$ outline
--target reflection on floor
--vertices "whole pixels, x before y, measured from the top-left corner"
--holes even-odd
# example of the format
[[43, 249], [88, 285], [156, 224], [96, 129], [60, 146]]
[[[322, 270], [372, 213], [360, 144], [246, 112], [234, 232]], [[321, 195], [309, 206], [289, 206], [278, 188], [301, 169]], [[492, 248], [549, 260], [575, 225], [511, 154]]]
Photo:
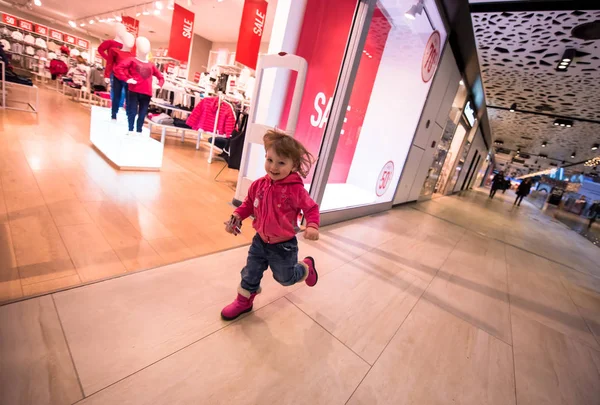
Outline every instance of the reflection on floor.
[[123, 172], [113, 169], [91, 146], [89, 140], [90, 111], [56, 92], [40, 89], [39, 118], [29, 112], [3, 111], [0, 115], [0, 302], [6, 301], [175, 262], [248, 243], [252, 235], [230, 236], [223, 232], [223, 222], [229, 218], [232, 208], [229, 204], [234, 194], [232, 187], [237, 179], [237, 172], [226, 169], [215, 183], [214, 178], [223, 166], [223, 162], [208, 163], [206, 150], [196, 151], [192, 142], [181, 143], [177, 140], [169, 140], [165, 150], [164, 166], [160, 173]]
[[240, 248], [0, 307], [0, 403], [5, 404], [96, 404], [368, 404], [453, 404], [474, 405], [547, 404], [598, 405], [600, 387], [600, 249], [527, 203], [514, 208], [508, 195], [489, 200], [482, 192], [440, 199], [325, 228], [320, 242], [300, 242], [301, 253], [316, 257], [321, 277], [315, 289], [301, 284], [285, 289], [266, 276], [252, 313], [230, 324], [220, 320], [219, 309], [233, 298], [247, 248]]
[[589, 223], [589, 219], [572, 213], [561, 210], [557, 210], [553, 212], [552, 216], [566, 225], [574, 231], [582, 235], [595, 245], [600, 247], [600, 222], [597, 220], [590, 228]]

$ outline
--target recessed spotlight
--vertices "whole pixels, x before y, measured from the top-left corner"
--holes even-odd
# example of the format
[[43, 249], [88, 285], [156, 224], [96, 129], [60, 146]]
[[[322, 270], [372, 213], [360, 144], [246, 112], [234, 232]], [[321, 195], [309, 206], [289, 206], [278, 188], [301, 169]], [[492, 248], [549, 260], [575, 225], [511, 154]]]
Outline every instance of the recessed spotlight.
[[154, 15], [159, 15], [161, 14], [161, 10], [159, 9], [155, 9], [154, 11]]
[[89, 22], [90, 25], [94, 24], [95, 21], [92, 19], [90, 19]]
[[82, 22], [81, 24], [80, 22], [80, 27], [85, 27], [86, 24]]
[[34, 0], [34, 5], [39, 6], [37, 7], [41, 7], [42, 5], [42, 4], [41, 0]]
[[558, 122], [554, 122], [555, 127], [556, 126], [559, 126], [559, 123]]
[[547, 146], [547, 142], [543, 142], [541, 146], [545, 148]]
[[571, 156], [571, 159], [574, 159], [576, 157], [576, 153], [574, 151]]
[[71, 27], [76, 28], [77, 26], [77, 25], [74, 21], [70, 20], [68, 23]]
[[464, 81], [462, 80], [460, 80], [459, 83], [460, 86], [464, 86]]
[[163, 5], [162, 1], [156, 1], [155, 4], [155, 8], [159, 10], [162, 10], [164, 6]]
[[599, 144], [594, 144], [591, 149], [593, 151], [598, 150], [600, 146]]
[[510, 108], [510, 112], [515, 112], [517, 108], [517, 103], [513, 103]]
[[560, 124], [561, 127], [565, 127], [566, 125], [563, 123]]

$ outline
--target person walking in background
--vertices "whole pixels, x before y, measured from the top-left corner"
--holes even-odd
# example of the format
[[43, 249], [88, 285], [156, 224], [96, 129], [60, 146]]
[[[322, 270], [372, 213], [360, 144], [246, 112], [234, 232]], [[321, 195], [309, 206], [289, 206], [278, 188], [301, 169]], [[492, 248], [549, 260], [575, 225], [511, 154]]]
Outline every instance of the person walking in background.
[[492, 181], [491, 189], [490, 193], [489, 198], [493, 199], [496, 193], [499, 188], [503, 187], [504, 179], [504, 175], [503, 171], [501, 171], [495, 175]]
[[588, 229], [592, 227], [594, 223], [600, 214], [600, 201], [595, 201], [592, 205], [589, 211], [589, 220]]
[[518, 187], [517, 192], [517, 197], [514, 202], [513, 205], [521, 206], [520, 205], [524, 197], [528, 196], [530, 192], [532, 184], [530, 180], [531, 179], [524, 179]]

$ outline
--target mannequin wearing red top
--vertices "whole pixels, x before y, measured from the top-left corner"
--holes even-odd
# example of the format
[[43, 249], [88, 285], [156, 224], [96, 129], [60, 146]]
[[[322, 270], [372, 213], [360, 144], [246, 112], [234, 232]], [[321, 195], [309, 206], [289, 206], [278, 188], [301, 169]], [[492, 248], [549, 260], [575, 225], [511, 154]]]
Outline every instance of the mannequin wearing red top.
[[[112, 69], [120, 63], [133, 56], [131, 53], [131, 49], [135, 43], [135, 36], [127, 31], [123, 36], [123, 47], [120, 49], [115, 47], [108, 49], [107, 66], [107, 70], [109, 65], [113, 67]], [[128, 87], [126, 81], [121, 80], [115, 76], [113, 71], [111, 74], [111, 119], [116, 120], [118, 111], [127, 96]]]
[[114, 40], [106, 40], [102, 42], [98, 48], [98, 52], [101, 56], [101, 57], [107, 61], [105, 72], [105, 78], [110, 78], [112, 73], [113, 65], [109, 59], [109, 50], [114, 48], [119, 49], [123, 48], [124, 44], [124, 40], [123, 38], [127, 31], [126, 27], [122, 24], [116, 24], [115, 32], [115, 36]]
[[[116, 77], [127, 82], [128, 86], [127, 107], [127, 112], [130, 135], [133, 131], [134, 123], [136, 123], [136, 132], [141, 133], [144, 122], [152, 95], [152, 76], [158, 77], [160, 88], [164, 83], [164, 79], [161, 73], [152, 62], [148, 62], [148, 55], [151, 48], [149, 40], [144, 37], [139, 37], [136, 41], [137, 56], [129, 58], [118, 64], [114, 69], [114, 73]], [[137, 123], [135, 121], [137, 115]]]

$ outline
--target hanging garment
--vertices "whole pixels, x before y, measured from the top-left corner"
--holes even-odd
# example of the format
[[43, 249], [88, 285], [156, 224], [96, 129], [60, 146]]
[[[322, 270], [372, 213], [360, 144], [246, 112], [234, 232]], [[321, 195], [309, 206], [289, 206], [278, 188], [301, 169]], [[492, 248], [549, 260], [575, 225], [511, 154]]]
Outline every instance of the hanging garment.
[[3, 46], [5, 51], [10, 51], [11, 49], [10, 43], [5, 39], [1, 39], [0, 42]]
[[11, 35], [12, 38], [17, 41], [21, 41], [22, 42], [24, 38], [22, 33], [18, 31], [14, 31]]
[[215, 122], [217, 118], [217, 111], [219, 111], [218, 121], [216, 128], [217, 133], [230, 136], [235, 126], [235, 115], [231, 107], [228, 103], [221, 101], [221, 108], [219, 109], [219, 97], [210, 97], [208, 98], [204, 98], [194, 109], [186, 122], [192, 129], [196, 130], [200, 129], [206, 131], [211, 132], [215, 130]]
[[229, 146], [229, 154], [222, 156], [226, 159], [229, 168], [238, 170], [240, 169], [245, 139], [248, 117], [248, 115], [244, 113], [240, 113], [240, 116], [238, 120], [238, 124], [232, 134], [230, 139]]
[[63, 54], [68, 56], [70, 54], [70, 50], [66, 45], [62, 45], [60, 48], [60, 52]]
[[100, 86], [105, 87], [104, 72], [101, 71], [95, 68], [92, 68], [90, 72], [90, 85], [93, 86]]
[[137, 84], [128, 84], [128, 91], [147, 95], [151, 97], [153, 92], [152, 85], [152, 77], [154, 76], [158, 78], [160, 88], [164, 84], [164, 80], [163, 76], [153, 63], [141, 61], [132, 56], [114, 67], [114, 73], [117, 78], [126, 82], [127, 80], [132, 79], [136, 80]]
[[28, 44], [35, 44], [35, 39], [32, 35], [28, 34], [24, 37], [24, 42]]
[[45, 41], [41, 38], [37, 38], [35, 41], [35, 45], [42, 48], [47, 48], [47, 45]]

